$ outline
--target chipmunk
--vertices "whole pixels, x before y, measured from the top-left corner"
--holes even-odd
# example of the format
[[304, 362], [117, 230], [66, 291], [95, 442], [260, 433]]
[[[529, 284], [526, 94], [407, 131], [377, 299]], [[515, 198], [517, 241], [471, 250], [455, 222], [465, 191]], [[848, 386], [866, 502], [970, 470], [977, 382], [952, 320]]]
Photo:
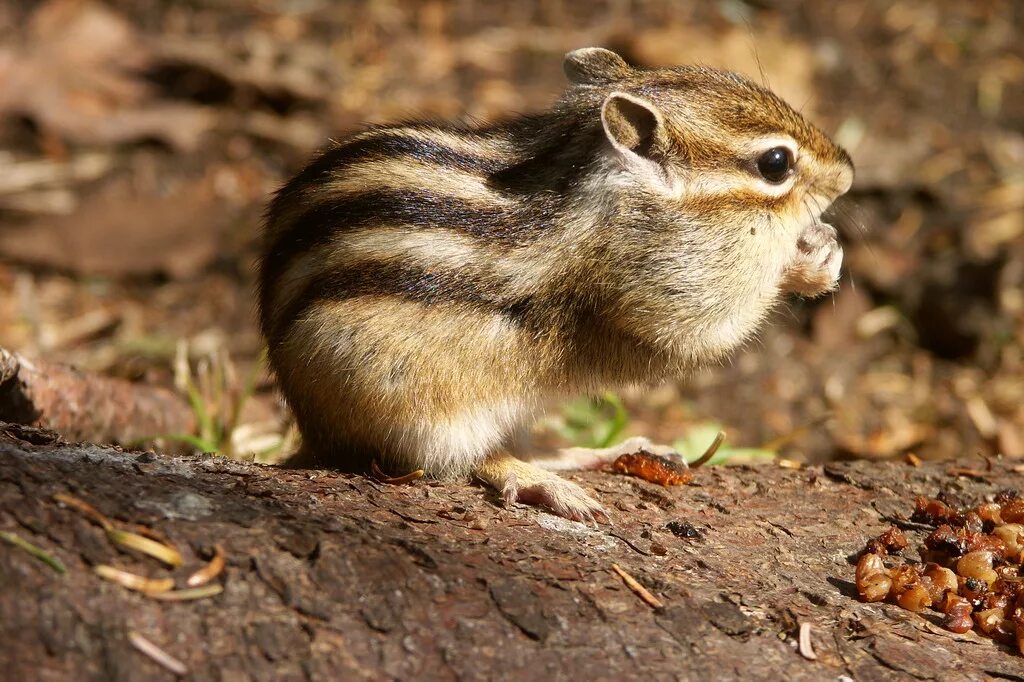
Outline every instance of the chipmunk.
[[[821, 212], [852, 186], [853, 168], [849, 155], [772, 92], [735, 74], [700, 66], [641, 70], [605, 48], [583, 48], [565, 55], [568, 90], [548, 112], [480, 126], [411, 123], [372, 128], [326, 150], [280, 190], [269, 204], [259, 276], [259, 315], [274, 370], [303, 436], [300, 459], [350, 468], [364, 467], [376, 457], [395, 470], [421, 469], [434, 477], [474, 476], [500, 491], [506, 500], [541, 505], [571, 520], [608, 520], [602, 507], [580, 487], [550, 471], [589, 458], [578, 450], [543, 467], [513, 457], [505, 445], [511, 432], [527, 423], [553, 398], [675, 378], [722, 359], [751, 336], [786, 292], [811, 297], [832, 290], [838, 282], [843, 254], [834, 228], [821, 221]], [[590, 452], [589, 461], [604, 461], [623, 449]]]

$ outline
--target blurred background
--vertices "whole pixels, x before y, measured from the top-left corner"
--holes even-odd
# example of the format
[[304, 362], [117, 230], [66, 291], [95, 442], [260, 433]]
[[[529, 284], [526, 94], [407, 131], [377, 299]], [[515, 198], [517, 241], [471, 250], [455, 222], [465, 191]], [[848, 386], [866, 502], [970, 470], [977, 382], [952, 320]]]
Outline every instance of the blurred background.
[[130, 380], [177, 387], [215, 428], [180, 436], [196, 447], [273, 462], [290, 444], [288, 418], [262, 365], [252, 294], [253, 266], [261, 213], [268, 195], [319, 147], [368, 123], [415, 117], [493, 119], [547, 107], [563, 90], [562, 54], [581, 45], [609, 46], [637, 65], [702, 62], [762, 79], [849, 149], [858, 168], [856, 184], [836, 215], [847, 249], [842, 290], [819, 301], [796, 301], [728, 365], [701, 373], [680, 385], [572, 403], [541, 425], [538, 443], [602, 443], [637, 433], [699, 452], [721, 426], [730, 436], [722, 457], [819, 461], [837, 458], [1024, 456], [1024, 2], [981, 0], [799, 2], [795, 0], [672, 2], [616, 0], [480, 1], [172, 0], [6, 0], [0, 4], [0, 347]]

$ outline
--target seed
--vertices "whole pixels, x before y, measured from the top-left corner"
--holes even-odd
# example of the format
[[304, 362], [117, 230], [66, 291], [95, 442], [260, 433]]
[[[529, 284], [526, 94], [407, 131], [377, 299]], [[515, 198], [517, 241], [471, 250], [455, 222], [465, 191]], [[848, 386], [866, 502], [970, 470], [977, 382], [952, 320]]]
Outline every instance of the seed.
[[892, 581], [889, 576], [882, 574], [874, 574], [866, 578], [862, 581], [858, 582], [857, 587], [859, 593], [863, 601], [868, 602], [876, 602], [884, 600], [890, 592], [892, 587]]
[[952, 632], [962, 634], [972, 630], [974, 625], [970, 609], [963, 610], [958, 610], [947, 614], [943, 619], [943, 627]]
[[1004, 523], [1008, 523], [1015, 524], [1024, 522], [1024, 499], [1013, 499], [1003, 504], [1001, 508], [1000, 515]]
[[[991, 588], [994, 593], [1001, 596], [1005, 596], [1011, 603], [1017, 603], [1017, 599], [1021, 599], [1021, 595], [1024, 590], [1024, 584], [1018, 579], [1011, 578], [1009, 579], [1001, 579], [996, 581]], [[1024, 604], [1024, 599], [1019, 603]]]
[[924, 577], [928, 578], [931, 586], [930, 595], [931, 593], [933, 603], [938, 603], [946, 592], [951, 592], [955, 593], [958, 589], [959, 585], [956, 574], [952, 570], [933, 563], [929, 563], [924, 572]]
[[915, 510], [912, 516], [912, 520], [929, 524], [936, 525], [947, 522], [955, 513], [945, 504], [938, 500], [920, 496], [915, 499]]
[[965, 535], [956, 531], [949, 524], [943, 524], [938, 527], [925, 539], [924, 543], [927, 548], [939, 552], [943, 552], [953, 556], [960, 556], [966, 552], [966, 539]]
[[856, 568], [856, 586], [861, 600], [869, 602], [887, 600], [913, 612], [920, 612], [929, 607], [943, 614], [942, 624], [949, 632], [964, 633], [974, 630], [1001, 643], [1014, 643], [1024, 655], [1024, 499], [1015, 490], [998, 493], [994, 501], [971, 508], [962, 507], [963, 503], [948, 495], [941, 494], [936, 498], [917, 497], [912, 520], [930, 525], [934, 528], [919, 549], [921, 564], [889, 557], [900, 553], [906, 545], [904, 534], [895, 527], [868, 541]]
[[959, 595], [975, 604], [980, 604], [986, 595], [988, 586], [984, 580], [977, 578], [959, 576]]
[[997, 525], [1003, 523], [1001, 516], [1001, 506], [996, 503], [987, 503], [978, 506], [975, 511], [984, 522], [990, 523]]
[[888, 573], [880, 556], [876, 554], [864, 554], [858, 562], [855, 575], [858, 581], [863, 577], [878, 573]]
[[864, 602], [876, 602], [885, 599], [892, 587], [892, 581], [886, 568], [880, 556], [876, 554], [864, 554], [858, 562], [855, 581], [858, 593]]
[[959, 604], [967, 604], [968, 608], [970, 606], [965, 600], [954, 592], [947, 592], [940, 601], [936, 602], [936, 608], [943, 613], [949, 613], [955, 609]]
[[966, 547], [968, 552], [987, 551], [992, 552], [995, 558], [1002, 559], [1006, 558], [1009, 552], [1007, 545], [1002, 539], [996, 536], [982, 533], [969, 533], [967, 537]]
[[957, 561], [957, 573], [966, 578], [975, 578], [984, 581], [990, 587], [999, 577], [992, 568], [993, 560], [993, 553], [989, 551], [974, 551], [966, 554]]
[[904, 533], [897, 526], [892, 526], [877, 537], [867, 543], [867, 551], [882, 555], [891, 554], [900, 554], [908, 545], [908, 541]]
[[983, 606], [984, 609], [1000, 609], [1005, 612], [1010, 607], [1010, 597], [1004, 594], [990, 593], [985, 599]]
[[897, 598], [897, 603], [900, 607], [914, 612], [918, 612], [931, 605], [932, 600], [927, 589], [919, 582], [909, 585]]
[[972, 619], [972, 605], [966, 600], [958, 596], [951, 592], [946, 594], [946, 598], [940, 609], [946, 614], [943, 620], [943, 627], [950, 631], [962, 634], [973, 629], [974, 623]]
[[919, 582], [920, 577], [916, 568], [911, 565], [904, 564], [893, 568], [888, 572], [892, 579], [892, 596], [897, 597], [901, 594], [913, 584]]
[[1005, 543], [1011, 555], [1019, 555], [1021, 551], [1022, 547], [1021, 541], [1024, 536], [1024, 525], [1017, 523], [998, 525], [991, 532]]
[[963, 526], [966, 531], [970, 533], [981, 533], [984, 529], [983, 519], [974, 511], [969, 511], [964, 515], [963, 522]]
[[1003, 609], [992, 608], [976, 612], [973, 616], [979, 630], [983, 633], [990, 636], [997, 634], [997, 631], [1005, 616]]

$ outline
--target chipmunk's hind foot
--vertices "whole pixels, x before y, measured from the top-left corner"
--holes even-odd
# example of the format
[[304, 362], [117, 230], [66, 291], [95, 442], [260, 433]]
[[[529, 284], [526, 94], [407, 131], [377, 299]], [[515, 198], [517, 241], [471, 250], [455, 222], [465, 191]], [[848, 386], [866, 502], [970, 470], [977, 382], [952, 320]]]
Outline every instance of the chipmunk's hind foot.
[[558, 515], [571, 520], [589, 523], [610, 523], [609, 513], [580, 486], [527, 462], [522, 461], [506, 454], [490, 456], [474, 472], [475, 476], [498, 490], [507, 503], [517, 502], [525, 504], [544, 507]]

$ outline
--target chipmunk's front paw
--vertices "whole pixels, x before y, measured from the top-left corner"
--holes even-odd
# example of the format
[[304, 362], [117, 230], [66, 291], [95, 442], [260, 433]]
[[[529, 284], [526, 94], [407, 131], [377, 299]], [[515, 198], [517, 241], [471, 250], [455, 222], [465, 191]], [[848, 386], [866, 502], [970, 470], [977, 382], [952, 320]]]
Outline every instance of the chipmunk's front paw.
[[835, 228], [824, 223], [818, 223], [806, 229], [798, 240], [796, 258], [784, 271], [781, 287], [783, 291], [803, 296], [812, 297], [834, 290], [838, 284], [843, 258], [843, 250], [839, 243]]

